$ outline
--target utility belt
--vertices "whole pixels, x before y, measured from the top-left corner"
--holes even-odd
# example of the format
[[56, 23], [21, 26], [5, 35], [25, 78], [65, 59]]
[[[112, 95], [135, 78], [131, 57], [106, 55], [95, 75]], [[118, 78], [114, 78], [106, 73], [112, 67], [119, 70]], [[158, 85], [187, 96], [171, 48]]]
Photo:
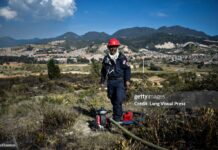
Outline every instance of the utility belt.
[[108, 77], [108, 80], [123, 80], [123, 78], [121, 77]]

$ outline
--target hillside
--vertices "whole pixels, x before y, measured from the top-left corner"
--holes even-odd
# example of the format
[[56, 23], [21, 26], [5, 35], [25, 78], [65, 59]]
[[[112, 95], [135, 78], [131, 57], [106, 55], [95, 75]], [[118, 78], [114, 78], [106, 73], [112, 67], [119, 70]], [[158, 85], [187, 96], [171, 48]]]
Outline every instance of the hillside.
[[171, 34], [176, 35], [186, 36], [199, 37], [208, 38], [209, 36], [203, 32], [201, 31], [195, 31], [197, 30], [187, 28], [180, 26], [176, 25], [178, 26], [165, 27], [167, 26], [160, 27], [158, 30], [159, 32]]
[[0, 47], [6, 47], [17, 46], [27, 44], [40, 44], [49, 42], [55, 40], [64, 40], [66, 41], [65, 46], [79, 48], [90, 45], [92, 43], [96, 43], [107, 42], [107, 40], [111, 37], [116, 37], [121, 40], [124, 44], [130, 47], [134, 50], [135, 49], [148, 47], [153, 48], [155, 43], [156, 44], [161, 44], [165, 42], [183, 43], [191, 41], [193, 42], [197, 42], [205, 44], [207, 44], [208, 43], [203, 40], [218, 40], [217, 36], [211, 36], [201, 31], [198, 31], [184, 27], [180, 26], [174, 26], [168, 27], [164, 26], [157, 29], [156, 29], [145, 27], [135, 27], [131, 28], [121, 29], [110, 35], [104, 32], [96, 32], [94, 31], [85, 33], [84, 35], [78, 35], [72, 32], [68, 32], [61, 35], [53, 38], [41, 39], [19, 40], [14, 39], [9, 37], [4, 37], [0, 38]]
[[104, 41], [109, 39], [110, 37], [111, 36], [104, 32], [98, 32], [92, 31], [94, 32], [88, 32], [81, 36], [81, 37], [83, 40], [92, 41]]

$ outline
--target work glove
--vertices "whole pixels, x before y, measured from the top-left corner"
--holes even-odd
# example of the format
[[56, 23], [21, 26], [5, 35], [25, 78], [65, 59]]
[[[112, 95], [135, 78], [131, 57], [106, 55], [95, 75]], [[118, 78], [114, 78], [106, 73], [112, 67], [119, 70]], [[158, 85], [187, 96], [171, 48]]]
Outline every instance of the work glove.
[[100, 84], [99, 90], [107, 90], [107, 86], [106, 88], [105, 84], [101, 83]]
[[126, 81], [125, 84], [125, 89], [128, 90], [130, 86], [130, 82], [128, 81]]

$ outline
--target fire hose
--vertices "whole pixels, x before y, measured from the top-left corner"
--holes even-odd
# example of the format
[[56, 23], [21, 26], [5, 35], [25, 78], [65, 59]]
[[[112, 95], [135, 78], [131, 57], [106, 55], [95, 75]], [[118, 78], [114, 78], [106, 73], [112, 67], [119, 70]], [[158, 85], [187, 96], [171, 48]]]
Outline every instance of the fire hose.
[[118, 123], [111, 118], [110, 119], [111, 123], [112, 123], [119, 128], [125, 133], [134, 139], [141, 142], [142, 143], [148, 146], [157, 150], [166, 150], [168, 149], [159, 146], [147, 141], [142, 139], [138, 137], [132, 133], [128, 131], [128, 130], [123, 127]]

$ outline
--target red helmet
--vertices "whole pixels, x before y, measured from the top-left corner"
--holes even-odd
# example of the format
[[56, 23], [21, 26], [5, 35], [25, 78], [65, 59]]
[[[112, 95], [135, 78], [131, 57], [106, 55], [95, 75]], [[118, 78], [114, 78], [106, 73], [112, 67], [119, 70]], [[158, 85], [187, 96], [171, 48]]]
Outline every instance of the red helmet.
[[116, 47], [120, 46], [120, 44], [119, 40], [118, 40], [115, 38], [111, 38], [109, 41], [107, 46], [109, 47], [112, 46], [118, 46]]

